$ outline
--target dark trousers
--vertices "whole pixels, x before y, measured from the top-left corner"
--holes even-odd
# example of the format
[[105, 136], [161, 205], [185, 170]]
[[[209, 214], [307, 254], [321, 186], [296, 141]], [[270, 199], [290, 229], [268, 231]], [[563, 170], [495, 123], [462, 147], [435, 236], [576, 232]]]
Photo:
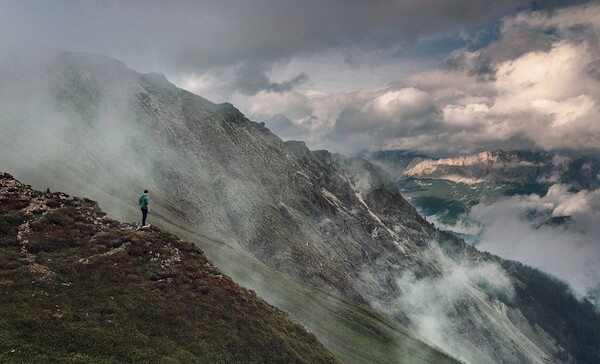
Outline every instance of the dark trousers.
[[141, 208], [142, 214], [142, 226], [145, 226], [146, 218], [148, 213], [148, 209], [146, 208]]

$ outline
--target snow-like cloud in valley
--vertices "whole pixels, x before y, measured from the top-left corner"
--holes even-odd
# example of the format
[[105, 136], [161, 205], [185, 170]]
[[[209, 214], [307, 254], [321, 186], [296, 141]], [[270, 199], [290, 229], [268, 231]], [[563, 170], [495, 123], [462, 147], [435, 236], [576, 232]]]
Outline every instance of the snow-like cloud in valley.
[[591, 191], [585, 190], [573, 192], [569, 185], [557, 184], [552, 186], [544, 197], [534, 194], [527, 196], [516, 196], [489, 204], [480, 204], [473, 207], [466, 218], [470, 233], [478, 232], [478, 249], [486, 251], [536, 267], [565, 280], [578, 295], [590, 295], [596, 299], [600, 288], [600, 239], [600, 224], [600, 189]]
[[[350, 91], [332, 92], [318, 92], [313, 89], [319, 82], [311, 77], [307, 84], [289, 94], [264, 91], [237, 101], [253, 118], [267, 121], [274, 114], [284, 114], [297, 129], [297, 137], [307, 139], [310, 146], [337, 150], [348, 153], [363, 149], [418, 149], [426, 151], [459, 152], [496, 148], [599, 150], [600, 146], [600, 124], [597, 120], [600, 98], [600, 47], [598, 33], [600, 21], [600, 4], [593, 3], [564, 8], [553, 11], [529, 11], [505, 17], [500, 24], [498, 38], [481, 49], [471, 50], [468, 46], [453, 51], [439, 68], [405, 75], [386, 85]], [[286, 137], [293, 137], [292, 128], [288, 128]]]

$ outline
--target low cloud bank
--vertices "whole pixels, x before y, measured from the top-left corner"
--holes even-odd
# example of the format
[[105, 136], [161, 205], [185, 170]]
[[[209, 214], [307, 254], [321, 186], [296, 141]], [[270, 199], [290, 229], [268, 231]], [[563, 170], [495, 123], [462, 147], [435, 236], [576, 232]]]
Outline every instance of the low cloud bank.
[[[471, 264], [457, 264], [446, 258], [441, 258], [442, 268], [442, 275], [435, 277], [417, 277], [413, 272], [407, 272], [397, 279], [397, 284], [403, 292], [396, 302], [406, 312], [415, 329], [429, 340], [435, 344], [456, 357], [469, 362], [487, 362], [489, 353], [483, 348], [475, 348], [465, 332], [466, 325], [479, 328], [488, 326], [486, 313], [478, 310], [472, 300], [475, 290], [482, 290], [492, 297], [503, 296], [509, 298], [514, 297], [514, 289], [508, 277], [500, 267], [493, 263]], [[465, 320], [460, 317], [464, 314], [465, 307], [469, 314], [469, 319]], [[440, 258], [444, 255], [439, 253]]]
[[513, 259], [550, 273], [566, 281], [573, 289], [576, 294], [586, 295], [598, 305], [600, 301], [597, 293], [600, 288], [600, 219], [600, 190], [572, 192], [567, 184], [556, 184], [551, 187], [545, 197], [534, 194], [527, 196], [516, 196], [489, 204], [480, 204], [473, 207], [464, 219], [457, 224], [457, 231], [470, 233], [477, 236], [477, 248], [509, 259]]
[[552, 352], [552, 343], [534, 342], [528, 331], [533, 330], [519, 311], [511, 309], [506, 303], [513, 302], [516, 292], [510, 277], [499, 264], [481, 259], [472, 259], [458, 260], [448, 257], [435, 242], [431, 242], [425, 260], [431, 262], [435, 268], [432, 272], [425, 266], [415, 267], [400, 274], [395, 280], [399, 294], [387, 302], [371, 302], [372, 305], [383, 312], [407, 321], [409, 326], [425, 337], [430, 342], [457, 358], [469, 363], [493, 363], [503, 360], [509, 362], [540, 362], [546, 360], [548, 352]]

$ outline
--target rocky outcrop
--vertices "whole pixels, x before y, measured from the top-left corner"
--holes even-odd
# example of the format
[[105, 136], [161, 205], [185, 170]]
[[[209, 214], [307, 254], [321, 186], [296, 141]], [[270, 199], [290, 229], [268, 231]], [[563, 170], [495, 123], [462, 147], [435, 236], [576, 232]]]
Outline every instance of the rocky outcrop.
[[524, 184], [535, 182], [537, 177], [550, 169], [544, 162], [522, 158], [518, 153], [497, 151], [493, 152], [485, 151], [478, 154], [464, 157], [448, 158], [434, 160], [428, 159], [413, 161], [404, 172], [405, 177], [439, 178], [466, 183], [478, 183], [491, 181]]
[[600, 187], [600, 162], [595, 158], [588, 156], [574, 158], [565, 156], [554, 152], [506, 151], [485, 151], [478, 154], [460, 157], [439, 159], [415, 158], [403, 172], [403, 177], [446, 179], [451, 181], [471, 184], [488, 182], [501, 183], [512, 183], [520, 185], [549, 185], [557, 183], [566, 183], [571, 185], [576, 189], [594, 189]]

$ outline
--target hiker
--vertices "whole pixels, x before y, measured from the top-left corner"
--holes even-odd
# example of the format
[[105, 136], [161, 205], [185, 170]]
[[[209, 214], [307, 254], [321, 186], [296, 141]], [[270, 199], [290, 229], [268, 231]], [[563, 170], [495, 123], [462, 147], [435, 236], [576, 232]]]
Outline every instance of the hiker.
[[139, 201], [139, 205], [141, 209], [142, 213], [142, 227], [146, 226], [145, 221], [146, 223], [146, 219], [148, 212], [148, 203], [149, 201], [148, 190], [144, 190], [144, 193], [140, 196]]

